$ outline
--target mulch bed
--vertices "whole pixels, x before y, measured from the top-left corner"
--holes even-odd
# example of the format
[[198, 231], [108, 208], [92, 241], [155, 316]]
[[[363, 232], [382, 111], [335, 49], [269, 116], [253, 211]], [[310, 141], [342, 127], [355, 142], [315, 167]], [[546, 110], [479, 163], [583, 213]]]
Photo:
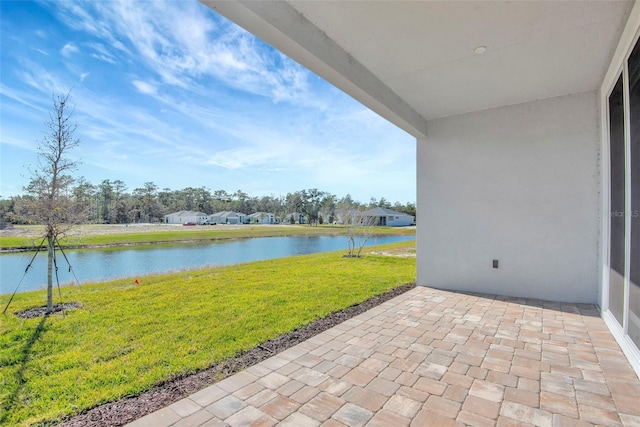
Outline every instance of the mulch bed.
[[362, 303], [329, 315], [299, 329], [272, 339], [219, 364], [215, 364], [205, 370], [195, 373], [178, 376], [157, 386], [137, 396], [126, 397], [120, 400], [96, 407], [62, 422], [59, 426], [71, 427], [90, 426], [122, 426], [143, 416], [165, 407], [195, 392], [243, 370], [275, 355], [374, 307], [414, 288], [416, 284], [408, 284], [396, 288], [384, 294], [372, 298]]
[[[16, 316], [25, 319], [29, 319], [33, 318], [42, 317], [47, 314], [47, 307], [45, 306], [31, 308], [20, 312], [15, 313]], [[81, 308], [82, 304], [78, 302], [72, 302], [70, 303], [63, 303], [54, 305], [50, 314]]]

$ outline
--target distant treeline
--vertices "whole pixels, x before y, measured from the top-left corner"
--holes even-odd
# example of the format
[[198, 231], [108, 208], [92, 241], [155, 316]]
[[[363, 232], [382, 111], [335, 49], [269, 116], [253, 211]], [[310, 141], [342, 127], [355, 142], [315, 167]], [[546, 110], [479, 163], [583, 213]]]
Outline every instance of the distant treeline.
[[[152, 182], [146, 182], [143, 187], [130, 191], [122, 180], [104, 180], [97, 186], [81, 178], [68, 183], [61, 196], [68, 199], [67, 207], [75, 212], [79, 222], [90, 223], [122, 224], [144, 222], [163, 222], [164, 216], [171, 213], [185, 210], [198, 211], [210, 214], [222, 211], [232, 211], [250, 214], [257, 212], [273, 213], [278, 220], [286, 221], [287, 215], [294, 212], [304, 215], [310, 224], [333, 222], [340, 210], [377, 207], [388, 208], [416, 216], [415, 203], [398, 203], [392, 204], [384, 198], [377, 199], [371, 198], [368, 204], [353, 200], [349, 194], [341, 198], [327, 192], [312, 189], [302, 190], [282, 196], [272, 196], [253, 197], [240, 190], [230, 193], [224, 190], [212, 191], [205, 187], [196, 188], [188, 187], [181, 190], [160, 189]], [[0, 200], [0, 220], [16, 224], [35, 224], [32, 210], [34, 195], [26, 194]]]

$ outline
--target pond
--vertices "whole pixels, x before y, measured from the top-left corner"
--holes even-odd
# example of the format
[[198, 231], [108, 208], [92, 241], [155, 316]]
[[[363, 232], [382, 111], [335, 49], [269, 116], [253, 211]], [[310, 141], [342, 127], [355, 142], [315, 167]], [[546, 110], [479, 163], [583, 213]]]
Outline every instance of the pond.
[[[220, 266], [313, 253], [347, 249], [347, 236], [313, 236], [307, 237], [295, 236], [293, 237], [273, 237], [218, 241], [214, 243], [173, 246], [159, 246], [139, 247], [128, 249], [101, 249], [65, 250], [73, 271], [69, 272], [68, 265], [61, 253], [57, 250], [56, 254], [60, 284], [76, 283], [73, 273], [81, 283], [102, 281], [125, 277], [131, 277], [210, 266]], [[0, 254], [0, 294], [12, 293], [19, 284], [19, 292], [46, 288], [46, 271], [47, 259], [46, 252], [40, 251], [28, 272], [25, 276], [25, 270], [33, 256], [34, 252]], [[370, 239], [367, 246], [404, 241], [414, 240], [415, 236], [379, 236]]]

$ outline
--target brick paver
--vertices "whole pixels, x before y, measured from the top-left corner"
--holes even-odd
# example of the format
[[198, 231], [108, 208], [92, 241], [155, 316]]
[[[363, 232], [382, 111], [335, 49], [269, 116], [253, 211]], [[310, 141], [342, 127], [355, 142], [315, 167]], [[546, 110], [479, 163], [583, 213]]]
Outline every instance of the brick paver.
[[130, 424], [134, 427], [151, 426], [195, 427], [200, 426], [420, 426], [527, 426], [640, 425], [640, 382], [593, 305], [563, 303], [485, 295], [472, 295], [425, 288], [416, 288], [252, 367]]

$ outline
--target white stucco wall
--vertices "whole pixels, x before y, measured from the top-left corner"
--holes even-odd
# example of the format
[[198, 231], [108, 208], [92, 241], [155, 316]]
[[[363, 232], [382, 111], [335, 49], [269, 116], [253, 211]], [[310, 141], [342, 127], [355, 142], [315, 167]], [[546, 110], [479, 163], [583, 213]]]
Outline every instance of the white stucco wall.
[[[419, 221], [417, 231], [418, 264], [417, 269], [418, 284], [437, 288], [539, 298], [547, 300], [598, 303], [599, 227], [599, 136], [597, 96], [592, 92], [504, 107], [429, 121], [427, 138], [418, 140], [417, 156], [418, 202]], [[499, 269], [492, 268], [493, 259], [499, 260]]]
[[387, 226], [409, 226], [413, 224], [414, 220], [412, 216], [406, 215], [389, 215], [387, 218]]
[[199, 224], [203, 223], [209, 219], [209, 218], [205, 213], [188, 211], [182, 211], [174, 213], [165, 216], [165, 223], [172, 224], [182, 224], [186, 222], [193, 222]]

